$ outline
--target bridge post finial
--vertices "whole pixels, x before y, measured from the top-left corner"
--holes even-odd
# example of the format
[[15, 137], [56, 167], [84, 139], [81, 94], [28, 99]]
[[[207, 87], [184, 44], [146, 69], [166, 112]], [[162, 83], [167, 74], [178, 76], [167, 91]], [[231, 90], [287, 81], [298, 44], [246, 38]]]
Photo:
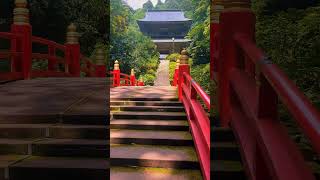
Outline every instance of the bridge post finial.
[[29, 25], [29, 9], [27, 8], [28, 2], [27, 4], [27, 0], [15, 0], [15, 6], [13, 14], [14, 14], [13, 23], [13, 24], [18, 25]]
[[95, 55], [96, 63], [96, 65], [103, 65], [104, 67], [105, 63], [105, 57], [104, 50], [102, 48], [98, 48]]
[[69, 44], [79, 44], [79, 34], [78, 34], [76, 25], [73, 23], [71, 23], [67, 28], [66, 43]]
[[114, 64], [114, 70], [119, 70], [120, 68], [119, 61], [117, 59]]
[[105, 56], [103, 48], [98, 48], [95, 55], [96, 63], [96, 77], [106, 77], [107, 70], [106, 69]]
[[131, 86], [136, 86], [136, 82], [135, 73], [134, 69], [131, 69], [130, 80]]
[[135, 72], [134, 69], [131, 69], [131, 76], [135, 76]]
[[181, 52], [180, 61], [181, 65], [185, 64], [189, 64], [188, 63], [189, 58], [187, 50], [184, 48]]

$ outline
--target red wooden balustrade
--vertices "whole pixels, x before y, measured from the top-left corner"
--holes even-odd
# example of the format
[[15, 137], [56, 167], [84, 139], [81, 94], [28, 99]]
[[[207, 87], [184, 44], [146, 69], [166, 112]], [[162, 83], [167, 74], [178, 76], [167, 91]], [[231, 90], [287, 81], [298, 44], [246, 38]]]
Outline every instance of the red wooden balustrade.
[[[9, 68], [8, 72], [0, 72], [0, 80], [12, 80], [27, 79], [39, 77], [79, 77], [80, 75], [81, 69], [85, 71], [86, 76], [91, 77], [106, 77], [106, 67], [101, 59], [101, 54], [99, 64], [96, 65], [91, 63], [80, 54], [80, 46], [78, 42], [78, 34], [76, 31], [76, 27], [73, 23], [69, 27], [68, 25], [67, 40], [65, 46], [52, 41], [43, 38], [32, 36], [32, 27], [29, 23], [29, 12], [27, 8], [27, 2], [23, 1], [15, 1], [16, 7], [14, 11], [14, 21], [11, 27], [11, 32], [0, 32], [0, 41], [6, 41], [10, 44], [10, 48], [6, 50], [0, 50], [0, 61], [7, 61]], [[32, 61], [47, 61], [47, 67], [38, 70], [32, 69]], [[45, 52], [34, 52], [34, 46], [39, 46], [44, 47], [48, 50]], [[86, 68], [81, 68], [81, 63], [80, 58], [86, 64]]]
[[[179, 64], [179, 68], [176, 70], [175, 74], [174, 85], [178, 86], [179, 99], [183, 103], [188, 119], [196, 150], [197, 154], [199, 160], [202, 173], [205, 180], [210, 180], [210, 121], [208, 115], [210, 108], [210, 97], [201, 87], [190, 75], [190, 68], [188, 64]], [[203, 102], [205, 106], [203, 106], [201, 102]]]
[[139, 80], [136, 80], [135, 74], [133, 73], [133, 69], [131, 74], [132, 75], [130, 75], [123, 73], [120, 72], [119, 63], [117, 60], [114, 65], [114, 70], [109, 72], [109, 74], [111, 77], [112, 86], [114, 87], [123, 86], [144, 86], [144, 82]]
[[226, 126], [231, 127], [238, 141], [246, 172], [250, 179], [259, 180], [268, 180], [272, 179], [283, 180], [314, 180], [315, 178], [310, 168], [303, 157], [297, 146], [289, 136], [288, 132], [279, 121], [278, 110], [278, 106], [279, 100], [285, 106], [288, 111], [300, 126], [302, 131], [309, 139], [315, 151], [320, 155], [320, 116], [318, 111], [306, 97], [286, 75], [281, 71], [279, 67], [271, 62], [271, 61], [255, 43], [255, 17], [253, 13], [249, 11], [239, 11], [234, 10], [221, 12], [219, 32], [215, 34], [216, 45], [214, 55], [216, 79], [218, 86], [218, 109], [222, 126]]

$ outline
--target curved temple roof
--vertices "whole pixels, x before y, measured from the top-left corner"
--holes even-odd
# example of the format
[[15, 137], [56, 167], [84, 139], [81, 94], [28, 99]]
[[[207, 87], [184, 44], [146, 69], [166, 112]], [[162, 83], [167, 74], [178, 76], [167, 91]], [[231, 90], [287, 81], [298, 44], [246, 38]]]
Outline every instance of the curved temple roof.
[[139, 21], [146, 21], [161, 22], [165, 22], [172, 21], [170, 22], [185, 21], [191, 21], [191, 19], [189, 19], [184, 16], [184, 12], [180, 10], [148, 10], [150, 11], [146, 12], [146, 15], [144, 19], [140, 19]]

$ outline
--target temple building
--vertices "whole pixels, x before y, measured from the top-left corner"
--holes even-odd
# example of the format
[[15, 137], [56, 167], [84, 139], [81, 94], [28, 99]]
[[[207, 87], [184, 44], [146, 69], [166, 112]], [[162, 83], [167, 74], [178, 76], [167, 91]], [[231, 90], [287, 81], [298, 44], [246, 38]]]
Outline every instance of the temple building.
[[157, 45], [157, 48], [161, 55], [160, 59], [166, 56], [165, 55], [175, 52], [178, 53], [184, 48], [188, 46], [191, 41], [185, 38], [191, 27], [192, 20], [185, 17], [184, 12], [180, 10], [149, 10], [146, 14], [144, 19], [138, 20], [138, 24], [143, 34], [147, 36], [151, 37], [152, 41]]

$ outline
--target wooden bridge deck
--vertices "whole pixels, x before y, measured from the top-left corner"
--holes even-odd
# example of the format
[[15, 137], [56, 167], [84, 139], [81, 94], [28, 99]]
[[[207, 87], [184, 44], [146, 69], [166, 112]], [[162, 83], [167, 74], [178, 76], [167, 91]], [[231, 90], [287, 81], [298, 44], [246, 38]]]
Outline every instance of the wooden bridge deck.
[[0, 84], [0, 179], [16, 180], [27, 179], [45, 179], [49, 180], [64, 179], [108, 179], [109, 162], [108, 158], [109, 150], [109, 122], [108, 101], [109, 95], [106, 80], [103, 78], [48, 78], [44, 79], [37, 79]]

